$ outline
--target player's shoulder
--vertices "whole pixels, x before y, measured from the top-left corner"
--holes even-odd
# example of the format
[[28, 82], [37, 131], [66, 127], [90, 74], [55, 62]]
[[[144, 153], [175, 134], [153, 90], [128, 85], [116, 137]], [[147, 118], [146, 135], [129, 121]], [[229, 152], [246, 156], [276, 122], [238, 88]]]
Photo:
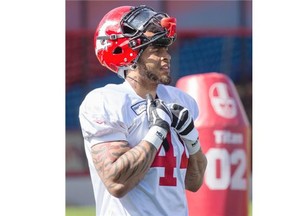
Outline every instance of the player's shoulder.
[[162, 88], [164, 88], [168, 91], [172, 93], [179, 94], [177, 93], [182, 94], [187, 94], [185, 92], [178, 88], [174, 86], [168, 85], [162, 85]]
[[180, 89], [176, 87], [167, 85], [160, 85], [158, 90], [160, 99], [163, 99], [167, 104], [172, 103], [176, 103], [181, 105], [187, 108], [191, 111], [194, 118], [195, 120], [197, 117], [199, 112], [198, 107], [198, 105], [196, 101], [192, 96]]
[[108, 84], [102, 87], [94, 89], [87, 94], [83, 102], [87, 104], [97, 104], [97, 106], [102, 106], [107, 108], [108, 109], [121, 109], [121, 107], [126, 107], [130, 105], [134, 101], [138, 99], [138, 98], [135, 99], [134, 93], [128, 85], [124, 82], [125, 83], [117, 84]]
[[113, 98], [118, 98], [125, 95], [125, 92], [123, 91], [122, 84], [108, 84], [102, 87], [91, 90], [86, 96], [85, 99], [88, 100], [96, 100], [98, 101], [103, 99], [104, 98], [108, 98], [111, 100], [115, 99]]
[[159, 89], [159, 91], [163, 96], [166, 95], [170, 98], [166, 98], [169, 100], [169, 99], [175, 101], [173, 100], [189, 101], [193, 103], [196, 103], [195, 99], [190, 95], [182, 90], [174, 86], [166, 85], [161, 85]]

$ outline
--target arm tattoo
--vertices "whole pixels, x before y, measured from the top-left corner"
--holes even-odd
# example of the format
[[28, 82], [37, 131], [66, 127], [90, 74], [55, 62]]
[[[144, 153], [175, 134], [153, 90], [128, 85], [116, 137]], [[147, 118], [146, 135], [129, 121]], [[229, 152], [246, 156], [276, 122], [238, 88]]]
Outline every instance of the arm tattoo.
[[204, 175], [206, 168], [207, 164], [207, 160], [205, 155], [201, 152], [203, 151], [201, 149], [200, 151], [193, 155], [189, 157], [189, 159], [185, 180], [186, 189], [190, 190], [195, 192], [196, 191], [200, 188], [203, 182]]
[[147, 142], [143, 141], [134, 147], [130, 148], [127, 142], [113, 142], [95, 145], [92, 148], [92, 156], [94, 165], [100, 177], [107, 188], [112, 188], [118, 185], [123, 185], [130, 189], [134, 187], [144, 176], [149, 169], [152, 163], [157, 152], [155, 147]]

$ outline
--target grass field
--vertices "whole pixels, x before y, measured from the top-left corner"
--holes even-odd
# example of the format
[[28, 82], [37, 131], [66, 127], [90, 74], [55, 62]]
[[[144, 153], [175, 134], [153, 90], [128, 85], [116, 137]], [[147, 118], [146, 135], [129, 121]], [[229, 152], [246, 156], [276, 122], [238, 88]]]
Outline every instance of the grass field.
[[[67, 207], [66, 210], [66, 216], [95, 216], [95, 208], [93, 207]], [[252, 203], [250, 203], [249, 208], [249, 212], [248, 216], [252, 216]]]
[[95, 216], [95, 207], [66, 207], [66, 216]]

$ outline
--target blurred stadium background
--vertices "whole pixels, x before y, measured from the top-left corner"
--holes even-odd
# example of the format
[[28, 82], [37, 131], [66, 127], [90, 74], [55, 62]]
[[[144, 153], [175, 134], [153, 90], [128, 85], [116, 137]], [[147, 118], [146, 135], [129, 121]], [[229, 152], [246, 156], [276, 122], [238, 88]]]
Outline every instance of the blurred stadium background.
[[208, 72], [218, 72], [226, 74], [234, 81], [252, 127], [252, 1], [209, 1], [205, 0], [199, 1], [174, 1], [156, 0], [154, 1], [66, 1], [66, 206], [89, 206], [94, 205], [93, 192], [83, 146], [83, 142], [78, 117], [78, 108], [87, 93], [93, 89], [111, 82], [116, 83], [123, 82], [117, 76], [100, 65], [94, 53], [93, 44], [93, 36], [95, 28], [103, 16], [114, 7], [125, 5], [147, 5], [158, 11], [163, 11], [177, 18], [177, 26], [178, 36], [176, 41], [170, 49], [172, 57], [172, 64], [173, 86], [179, 78], [187, 75]]

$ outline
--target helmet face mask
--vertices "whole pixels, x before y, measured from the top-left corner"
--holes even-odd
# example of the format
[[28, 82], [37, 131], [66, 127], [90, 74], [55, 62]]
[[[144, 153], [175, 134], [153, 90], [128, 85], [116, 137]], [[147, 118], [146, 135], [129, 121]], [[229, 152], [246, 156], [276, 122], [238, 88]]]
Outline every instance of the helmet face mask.
[[[176, 40], [176, 19], [168, 16], [167, 14], [155, 12], [153, 9], [146, 6], [133, 7], [129, 6], [121, 6], [123, 7], [116, 8], [112, 10], [104, 16], [97, 28], [94, 37], [94, 46], [96, 55], [101, 64], [114, 72], [118, 73], [120, 76], [124, 76], [121, 72], [135, 66], [143, 50], [150, 44], [157, 46], [169, 46]], [[145, 36], [145, 32], [150, 32], [154, 33], [152, 37]]]
[[147, 47], [145, 46], [151, 45], [163, 47], [167, 47], [170, 46], [174, 42], [176, 38], [170, 38], [166, 36], [166, 33], [161, 32], [157, 32], [159, 33], [156, 33], [151, 37], [150, 38], [145, 36], [142, 39], [142, 44], [135, 48]]
[[[144, 32], [146, 28], [149, 24], [153, 22], [161, 27], [160, 23], [161, 19], [165, 17], [168, 17], [168, 15], [163, 13], [158, 13], [156, 12], [151, 8], [144, 6], [140, 6], [133, 10], [129, 13], [121, 20], [121, 24], [123, 32], [124, 35], [128, 37], [132, 37], [136, 35], [137, 33]], [[129, 30], [127, 34], [126, 33], [125, 27], [127, 27], [132, 30], [132, 33], [134, 30], [134, 35], [129, 34]]]

